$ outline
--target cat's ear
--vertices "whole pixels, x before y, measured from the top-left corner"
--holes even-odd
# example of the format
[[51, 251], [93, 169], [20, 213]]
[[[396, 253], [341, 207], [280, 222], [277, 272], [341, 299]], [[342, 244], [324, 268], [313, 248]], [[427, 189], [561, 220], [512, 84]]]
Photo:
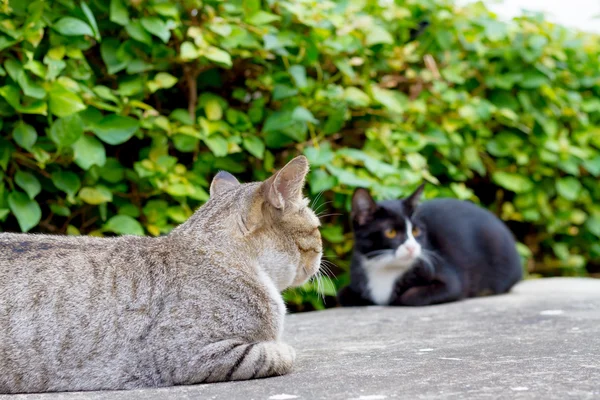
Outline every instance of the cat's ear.
[[425, 185], [423, 182], [409, 197], [403, 200], [404, 209], [408, 216], [412, 215], [420, 202], [423, 192]]
[[266, 201], [277, 209], [285, 209], [288, 205], [298, 203], [302, 200], [302, 192], [306, 176], [309, 170], [308, 160], [303, 156], [298, 156], [292, 160], [270, 178], [263, 183], [263, 194]]
[[212, 197], [233, 189], [240, 185], [239, 181], [231, 174], [225, 171], [220, 171], [213, 179], [210, 186], [210, 197]]
[[376, 203], [368, 191], [367, 189], [359, 188], [355, 190], [352, 200], [352, 208], [351, 215], [352, 219], [358, 223], [358, 225], [363, 225], [369, 221], [377, 209], [377, 205]]

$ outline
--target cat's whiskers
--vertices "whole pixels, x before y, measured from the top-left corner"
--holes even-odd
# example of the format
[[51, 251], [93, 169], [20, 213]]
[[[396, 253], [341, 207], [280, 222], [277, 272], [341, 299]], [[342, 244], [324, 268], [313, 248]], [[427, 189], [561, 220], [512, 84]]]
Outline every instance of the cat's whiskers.
[[318, 215], [320, 209], [325, 206], [331, 203], [332, 203], [332, 201], [329, 201], [325, 202], [320, 205], [314, 210], [313, 211], [314, 213]]
[[385, 255], [393, 255], [396, 251], [392, 249], [381, 249], [379, 250], [375, 250], [365, 254], [363, 255], [368, 259], [373, 259], [378, 258]]
[[321, 266], [323, 269], [323, 271], [327, 277], [335, 278], [332, 270], [330, 269], [333, 268], [337, 268], [337, 265], [332, 262], [328, 260], [321, 260]]
[[421, 254], [419, 255], [418, 259], [422, 261], [424, 265], [428, 268], [431, 274], [435, 274], [435, 268], [434, 263], [435, 261], [439, 261], [441, 260], [441, 256], [439, 256], [436, 252], [426, 249], [422, 248]]
[[317, 292], [323, 301], [325, 301], [325, 288], [323, 280], [328, 280], [330, 285], [333, 285], [332, 277], [334, 276], [333, 273], [328, 265], [329, 264], [335, 267], [337, 266], [330, 261], [321, 259], [320, 270], [315, 274], [315, 278], [317, 282]]
[[333, 216], [340, 216], [344, 214], [340, 213], [331, 213], [329, 214], [317, 214], [317, 216], [319, 219], [328, 217]]
[[315, 198], [311, 201], [310, 206], [311, 209], [317, 204], [324, 192], [325, 191], [320, 191]]

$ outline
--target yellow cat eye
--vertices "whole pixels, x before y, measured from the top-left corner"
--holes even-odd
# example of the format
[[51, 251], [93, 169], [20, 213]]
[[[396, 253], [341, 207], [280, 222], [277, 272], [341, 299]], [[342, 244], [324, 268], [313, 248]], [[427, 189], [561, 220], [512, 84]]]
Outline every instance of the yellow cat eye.
[[413, 227], [412, 232], [413, 236], [415, 237], [420, 235], [421, 233], [420, 229], [417, 227]]
[[386, 229], [384, 232], [384, 234], [387, 238], [392, 239], [392, 238], [396, 237], [397, 233], [396, 230], [392, 229]]

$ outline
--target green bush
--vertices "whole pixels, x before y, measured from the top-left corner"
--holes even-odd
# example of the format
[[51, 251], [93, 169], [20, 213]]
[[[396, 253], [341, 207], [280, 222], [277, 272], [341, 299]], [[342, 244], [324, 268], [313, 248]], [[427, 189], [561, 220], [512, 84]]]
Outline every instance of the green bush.
[[[4, 132], [0, 141], [0, 214], [3, 230], [76, 234], [163, 234], [185, 220], [207, 197], [208, 182], [218, 169], [228, 170], [246, 181], [263, 179], [292, 155], [303, 152], [313, 164], [308, 184], [316, 206], [323, 211], [323, 233], [338, 285], [344, 282], [351, 242], [346, 215], [353, 187], [369, 187], [378, 198], [403, 196], [423, 180], [429, 181], [426, 197], [449, 196], [476, 201], [506, 219], [520, 241], [529, 272], [545, 274], [586, 274], [586, 266], [600, 261], [600, 66], [598, 37], [574, 33], [533, 15], [502, 23], [480, 3], [462, 9], [445, 0], [360, 1], [273, 0], [179, 1], [146, 0], [28, 1], [11, 0], [0, 2], [0, 124]], [[323, 306], [314, 287], [286, 293], [290, 304]], [[414, 41], [410, 35], [422, 20], [431, 23]], [[334, 294], [335, 284], [320, 280], [325, 294]]]

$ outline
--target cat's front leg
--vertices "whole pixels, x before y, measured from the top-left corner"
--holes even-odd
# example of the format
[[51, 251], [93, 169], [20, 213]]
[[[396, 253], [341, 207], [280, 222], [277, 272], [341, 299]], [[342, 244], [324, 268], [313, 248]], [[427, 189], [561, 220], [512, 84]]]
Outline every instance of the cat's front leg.
[[245, 343], [235, 340], [225, 340], [208, 346], [199, 358], [195, 366], [188, 364], [194, 370], [185, 371], [174, 384], [191, 384], [251, 379], [288, 374], [292, 369], [296, 355], [295, 350], [290, 346], [284, 343], [275, 341], [269, 341], [250, 343]]
[[430, 281], [426, 283], [406, 288], [403, 292], [393, 299], [393, 305], [416, 306], [424, 306], [434, 304], [444, 303], [457, 300], [463, 297], [462, 285], [457, 275], [454, 271], [449, 270], [432, 277]]

